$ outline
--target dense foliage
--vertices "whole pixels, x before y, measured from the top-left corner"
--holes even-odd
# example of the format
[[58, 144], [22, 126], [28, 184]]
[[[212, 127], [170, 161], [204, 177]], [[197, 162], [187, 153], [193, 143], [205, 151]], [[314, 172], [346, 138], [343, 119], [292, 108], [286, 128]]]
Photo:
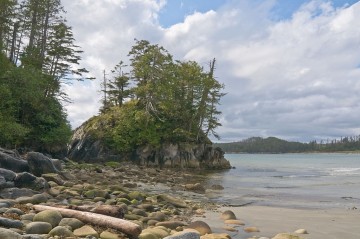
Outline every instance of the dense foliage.
[[289, 153], [312, 152], [328, 152], [351, 151], [355, 151], [360, 149], [360, 136], [355, 137], [343, 137], [338, 140], [314, 141], [308, 143], [292, 142], [287, 141], [273, 137], [265, 138], [258, 137], [254, 137], [237, 142], [227, 143], [218, 143], [215, 145], [221, 148], [226, 152], [231, 153]]
[[100, 121], [104, 132], [100, 134], [111, 147], [120, 151], [127, 151], [135, 148], [140, 145], [147, 145], [158, 146], [164, 142], [210, 142], [207, 136], [212, 135], [218, 137], [215, 130], [220, 124], [217, 117], [220, 113], [217, 109], [220, 99], [224, 95], [221, 91], [224, 87], [214, 78], [215, 59], [210, 62], [208, 73], [197, 62], [189, 61], [185, 62], [173, 60], [173, 56], [161, 46], [151, 44], [146, 40], [136, 42], [129, 53], [130, 65], [126, 67], [121, 61], [113, 71], [114, 77], [103, 84], [104, 97], [103, 102], [102, 114], [91, 120], [89, 124]]
[[0, 146], [9, 147], [27, 147], [38, 150], [51, 152], [56, 151], [65, 146], [71, 134], [71, 130], [61, 103], [62, 100], [69, 100], [61, 89], [61, 85], [70, 74], [80, 76], [87, 70], [74, 68], [80, 60], [78, 47], [74, 43], [72, 32], [63, 16], [64, 12], [59, 0], [25, 0], [20, 3], [15, 0], [0, 0], [0, 7], [0, 141]]

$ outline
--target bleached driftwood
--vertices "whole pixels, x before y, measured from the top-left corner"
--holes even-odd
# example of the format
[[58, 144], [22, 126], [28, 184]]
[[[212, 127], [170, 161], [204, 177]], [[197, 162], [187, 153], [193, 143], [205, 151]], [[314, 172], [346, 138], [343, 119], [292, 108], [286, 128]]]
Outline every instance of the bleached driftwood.
[[65, 217], [69, 217], [76, 218], [86, 223], [96, 224], [97, 225], [111, 228], [116, 229], [126, 234], [136, 237], [140, 234], [142, 230], [140, 226], [132, 222], [126, 220], [108, 216], [90, 212], [79, 211], [70, 209], [60, 208], [48, 206], [40, 205], [34, 205], [33, 208], [37, 211], [51, 210], [55, 210], [61, 213]]

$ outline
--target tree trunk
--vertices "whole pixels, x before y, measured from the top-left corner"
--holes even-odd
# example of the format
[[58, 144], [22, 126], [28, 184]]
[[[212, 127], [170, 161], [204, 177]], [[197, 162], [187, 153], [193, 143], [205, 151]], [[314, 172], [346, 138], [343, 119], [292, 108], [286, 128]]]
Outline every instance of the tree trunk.
[[53, 207], [40, 205], [34, 205], [33, 208], [37, 211], [51, 210], [55, 210], [61, 213], [65, 217], [76, 218], [84, 222], [106, 227], [110, 227], [114, 229], [118, 230], [128, 235], [130, 235], [136, 238], [140, 234], [142, 230], [140, 226], [132, 222], [126, 220], [108, 216], [89, 212], [78, 211], [69, 209]]
[[15, 63], [15, 54], [16, 48], [15, 50], [16, 44], [16, 39], [17, 33], [19, 26], [19, 22], [16, 22], [14, 25], [14, 26], [11, 42], [12, 42], [11, 47], [10, 54], [10, 58], [9, 56], [10, 61]]
[[37, 25], [38, 24], [37, 20], [38, 8], [38, 4], [39, 6], [38, 0], [34, 0], [36, 1], [33, 1], [34, 6], [33, 8], [31, 24], [31, 30], [29, 38], [29, 45], [28, 45], [31, 50], [34, 46], [35, 37]]

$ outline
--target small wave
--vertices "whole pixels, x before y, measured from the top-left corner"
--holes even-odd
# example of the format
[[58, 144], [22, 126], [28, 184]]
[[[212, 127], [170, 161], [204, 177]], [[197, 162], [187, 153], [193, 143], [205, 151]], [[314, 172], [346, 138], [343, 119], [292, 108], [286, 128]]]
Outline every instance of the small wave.
[[328, 168], [328, 173], [333, 176], [340, 175], [360, 175], [360, 168], [330, 168], [329, 170]]
[[299, 188], [296, 186], [266, 186], [263, 188], [270, 189], [290, 189]]
[[280, 178], [302, 178], [315, 177], [319, 177], [322, 175], [308, 174], [303, 175], [299, 174], [300, 175], [276, 175], [271, 177]]
[[262, 168], [250, 168], [248, 169], [247, 170], [247, 171], [252, 172], [266, 172], [264, 173], [273, 172], [277, 172], [277, 171], [276, 169]]

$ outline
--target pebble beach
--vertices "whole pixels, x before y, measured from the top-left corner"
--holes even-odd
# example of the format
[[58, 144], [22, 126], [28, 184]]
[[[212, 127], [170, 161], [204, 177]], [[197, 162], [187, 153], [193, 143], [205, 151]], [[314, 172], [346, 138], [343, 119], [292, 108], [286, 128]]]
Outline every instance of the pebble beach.
[[[10, 199], [0, 199], [0, 238], [42, 239], [81, 238], [95, 239], [138, 238], [143, 239], [182, 238], [220, 239], [224, 238], [298, 239], [343, 238], [352, 239], [359, 238], [360, 228], [354, 225], [360, 220], [360, 214], [358, 209], [343, 211], [338, 209], [323, 211], [256, 206], [234, 207], [228, 207], [211, 201], [204, 195], [207, 190], [223, 190], [221, 185], [207, 185], [203, 183], [211, 175], [197, 172], [165, 169], [159, 169], [140, 167], [130, 164], [95, 165], [67, 163], [64, 170], [65, 175], [51, 174], [43, 175], [51, 187], [44, 193]], [[125, 226], [134, 227], [134, 232], [112, 227], [111, 223], [99, 224], [95, 221], [87, 220], [81, 220], [63, 213], [59, 209], [86, 211], [94, 215], [108, 215], [115, 223], [118, 218], [121, 225], [125, 221]], [[45, 205], [52, 209], [40, 210]]]

